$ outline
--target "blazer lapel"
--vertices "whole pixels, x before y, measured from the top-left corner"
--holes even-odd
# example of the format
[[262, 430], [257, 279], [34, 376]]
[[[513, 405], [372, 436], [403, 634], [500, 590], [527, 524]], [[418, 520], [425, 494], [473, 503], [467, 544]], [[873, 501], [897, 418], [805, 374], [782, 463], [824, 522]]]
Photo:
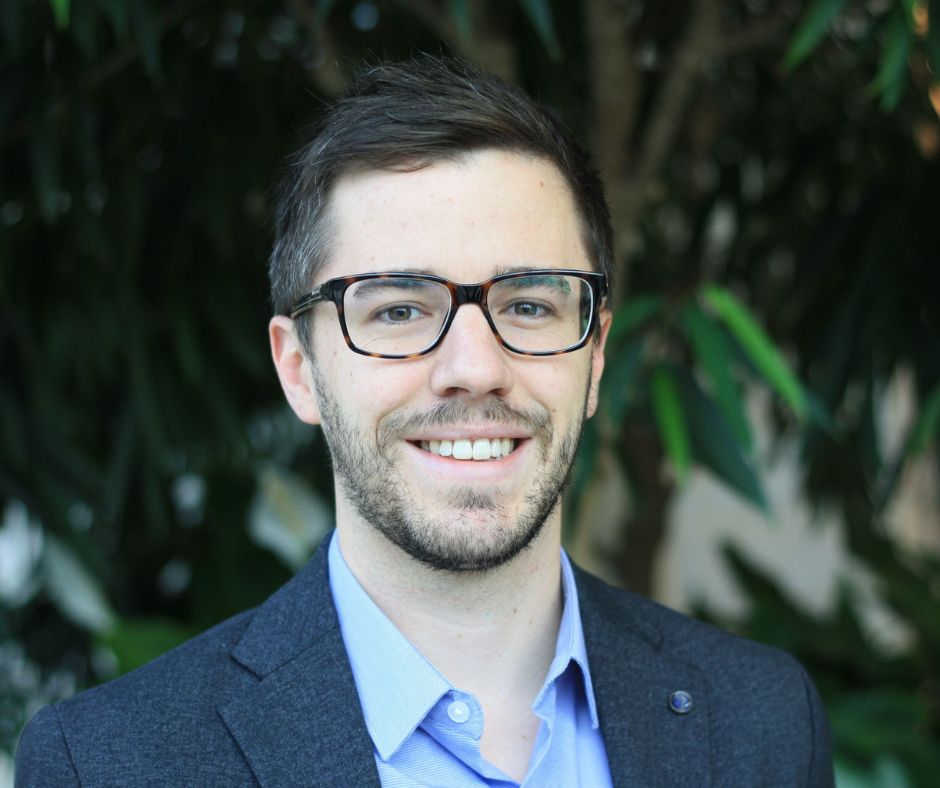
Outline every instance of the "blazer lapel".
[[[709, 758], [709, 703], [707, 682], [697, 669], [683, 662], [665, 657], [659, 652], [661, 634], [629, 610], [622, 595], [578, 569], [577, 583], [591, 677], [614, 786], [711, 786]], [[692, 706], [685, 714], [670, 708], [670, 699], [679, 690], [691, 696]]]
[[[372, 741], [367, 731], [329, 589], [325, 542], [305, 568], [261, 606], [230, 655], [257, 679], [238, 699], [217, 709], [262, 785], [302, 784], [312, 786], [352, 785], [379, 788]], [[593, 686], [614, 786], [711, 786], [707, 679], [691, 665], [661, 655], [661, 634], [626, 605], [623, 595], [576, 568], [578, 593]], [[686, 691], [694, 702], [684, 715], [670, 709], [669, 700], [674, 691]]]
[[329, 590], [326, 555], [328, 538], [304, 569], [260, 607], [230, 656], [258, 678], [239, 699], [218, 708], [220, 715], [238, 743], [261, 785], [302, 784], [312, 786], [379, 786], [371, 738], [368, 734]]

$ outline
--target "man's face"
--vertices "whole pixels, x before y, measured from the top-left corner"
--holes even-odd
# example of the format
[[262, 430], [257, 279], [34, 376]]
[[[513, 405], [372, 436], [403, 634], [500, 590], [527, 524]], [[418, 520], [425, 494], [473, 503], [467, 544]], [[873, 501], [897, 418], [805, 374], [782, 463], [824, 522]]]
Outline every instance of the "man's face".
[[[414, 558], [441, 570], [483, 570], [505, 563], [527, 546], [547, 520], [559, 524], [558, 498], [570, 470], [585, 416], [593, 413], [596, 387], [603, 365], [602, 342], [558, 357], [524, 357], [501, 348], [477, 305], [462, 305], [442, 343], [429, 355], [407, 360], [380, 360], [352, 353], [345, 345], [333, 304], [321, 304], [312, 311], [313, 364], [305, 363], [312, 400], [299, 410], [290, 391], [287, 396], [304, 419], [322, 424], [333, 457], [338, 486], [339, 506], [374, 527]], [[478, 282], [519, 267], [591, 269], [568, 188], [554, 165], [517, 154], [488, 150], [412, 172], [373, 171], [346, 176], [336, 185], [331, 201], [335, 243], [329, 264], [318, 274], [315, 284], [339, 276], [404, 269], [435, 274], [459, 283]], [[467, 446], [483, 439], [513, 448], [507, 455], [488, 459], [456, 459]], [[449, 441], [452, 456], [442, 456], [440, 444]], [[602, 314], [604, 335], [609, 319]]]

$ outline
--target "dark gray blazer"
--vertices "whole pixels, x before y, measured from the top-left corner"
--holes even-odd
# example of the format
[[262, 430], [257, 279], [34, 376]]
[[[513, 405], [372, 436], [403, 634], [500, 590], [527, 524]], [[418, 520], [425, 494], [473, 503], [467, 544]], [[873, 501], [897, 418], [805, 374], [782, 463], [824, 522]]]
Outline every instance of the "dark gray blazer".
[[[16, 786], [286, 786], [379, 786], [371, 745], [330, 595], [325, 545], [301, 572], [260, 607], [236, 616], [132, 673], [38, 712], [24, 732], [16, 756]], [[829, 729], [817, 693], [801, 666], [786, 654], [727, 634], [634, 595], [612, 588], [577, 570], [577, 584], [590, 666], [614, 786], [748, 787], [833, 786]], [[688, 692], [694, 704], [686, 714], [671, 710], [668, 699], [676, 689]]]

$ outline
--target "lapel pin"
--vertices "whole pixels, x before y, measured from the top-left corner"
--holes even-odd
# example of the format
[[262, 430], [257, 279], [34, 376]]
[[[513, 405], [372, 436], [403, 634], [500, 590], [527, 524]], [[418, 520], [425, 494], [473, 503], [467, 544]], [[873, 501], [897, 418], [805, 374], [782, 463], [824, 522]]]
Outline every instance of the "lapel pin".
[[674, 713], [682, 715], [686, 714], [691, 710], [693, 703], [691, 695], [685, 691], [680, 690], [674, 692], [669, 696], [668, 703], [669, 707]]

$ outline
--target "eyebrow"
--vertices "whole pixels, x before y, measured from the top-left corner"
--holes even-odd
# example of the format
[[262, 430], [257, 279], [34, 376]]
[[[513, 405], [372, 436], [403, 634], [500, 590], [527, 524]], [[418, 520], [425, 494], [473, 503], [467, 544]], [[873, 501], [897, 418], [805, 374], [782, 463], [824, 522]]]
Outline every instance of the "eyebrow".
[[542, 275], [536, 275], [526, 279], [512, 279], [506, 280], [500, 283], [500, 287], [507, 288], [516, 288], [549, 287], [563, 292], [567, 295], [571, 293], [571, 287], [570, 282], [561, 275], [555, 274], [544, 274]]
[[432, 276], [440, 276], [436, 272], [428, 268], [410, 267], [394, 267], [375, 272], [376, 273], [401, 273], [418, 274]]
[[436, 283], [418, 279], [406, 279], [392, 278], [390, 279], [378, 278], [376, 279], [360, 280], [353, 291], [354, 297], [358, 299], [368, 297], [370, 292], [392, 289], [395, 290], [414, 290], [436, 286], [440, 286]]
[[[484, 281], [507, 274], [520, 273], [539, 270], [553, 267], [542, 264], [540, 265], [500, 265], [495, 268], [491, 276], [483, 280]], [[391, 273], [396, 273], [415, 274], [439, 277], [443, 276], [438, 272], [426, 267], [406, 266], [397, 266], [392, 268], [388, 268], [381, 271], [369, 272], [378, 274]], [[370, 282], [393, 281], [395, 280], [363, 280], [360, 284], [360, 286], [366, 281]]]
[[517, 265], [515, 266], [497, 266], [493, 275], [494, 277], [512, 273], [519, 273], [536, 270], [544, 269], [551, 266], [539, 265], [540, 266], [529, 265]]

